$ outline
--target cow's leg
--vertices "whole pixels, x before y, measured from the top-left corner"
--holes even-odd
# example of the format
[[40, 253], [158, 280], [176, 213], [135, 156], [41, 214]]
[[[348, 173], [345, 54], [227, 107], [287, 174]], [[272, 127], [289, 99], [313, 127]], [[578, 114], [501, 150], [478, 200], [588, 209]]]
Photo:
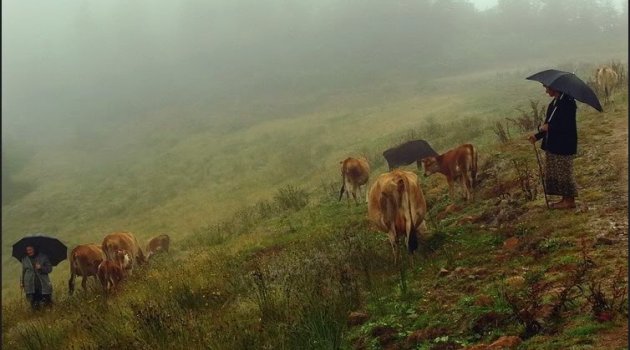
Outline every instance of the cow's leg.
[[469, 201], [471, 196], [469, 184], [470, 183], [468, 174], [462, 174], [461, 179], [461, 183], [463, 191], [463, 198], [467, 201]]
[[355, 184], [353, 184], [352, 189], [352, 195], [356, 205], [358, 205], [357, 194], [358, 190], [358, 186]]
[[453, 199], [454, 201], [454, 180], [449, 178], [447, 178], [447, 180], [449, 188], [449, 195], [452, 201]]
[[459, 178], [459, 182], [461, 186], [462, 196], [463, 199], [467, 201], [468, 199], [467, 177], [467, 174], [465, 169], [461, 174]]
[[347, 205], [349, 208], [350, 204], [350, 194], [348, 189], [352, 190], [352, 187], [348, 187], [348, 185], [346, 182], [346, 191], [345, 191], [347, 199]]
[[469, 174], [466, 179], [467, 185], [468, 200], [473, 200], [473, 185], [472, 174]]
[[[74, 291], [75, 277], [76, 275], [73, 267], [71, 265], [71, 276], [68, 282], [69, 290], [69, 294], [72, 295]], [[71, 263], [72, 265], [72, 262]]]
[[87, 287], [86, 282], [87, 284], [87, 279], [88, 277], [84, 275], [83, 277], [82, 275], [82, 280], [81, 285], [84, 291], [87, 291]]

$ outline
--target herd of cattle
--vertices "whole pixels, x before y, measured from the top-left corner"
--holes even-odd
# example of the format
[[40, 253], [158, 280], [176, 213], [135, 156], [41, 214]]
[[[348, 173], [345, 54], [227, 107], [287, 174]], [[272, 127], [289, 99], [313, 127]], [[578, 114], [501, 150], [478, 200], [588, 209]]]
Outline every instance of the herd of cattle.
[[152, 238], [148, 243], [146, 249], [147, 255], [145, 256], [135, 236], [129, 232], [114, 232], [105, 236], [100, 246], [96, 244], [85, 244], [76, 246], [69, 255], [71, 276], [68, 283], [70, 295], [74, 292], [75, 276], [82, 276], [82, 286], [85, 291], [88, 277], [93, 276], [99, 281], [103, 288], [104, 293], [107, 294], [115, 290], [120, 282], [127, 276], [131, 276], [134, 265], [140, 265], [146, 263], [151, 256], [159, 252], [168, 252], [170, 243], [170, 236], [163, 234]]
[[[427, 211], [426, 202], [416, 174], [412, 172], [396, 169], [401, 166], [416, 163], [419, 171], [423, 165], [426, 177], [437, 172], [443, 174], [448, 182], [450, 199], [454, 199], [454, 185], [456, 181], [461, 183], [465, 200], [471, 200], [476, 178], [478, 157], [475, 147], [470, 144], [461, 145], [440, 155], [424, 140], [413, 140], [387, 150], [383, 154], [388, 164], [389, 172], [380, 175], [371, 186], [367, 194], [368, 218], [380, 231], [387, 233], [392, 247], [395, 263], [399, 260], [397, 245], [399, 237], [404, 237], [409, 253], [413, 254], [418, 245], [418, 230], [422, 231], [426, 230], [425, 218]], [[357, 203], [357, 193], [361, 186], [368, 184], [370, 168], [366, 158], [348, 158], [341, 162], [341, 170], [343, 181], [339, 201], [346, 192], [349, 203], [351, 194]], [[604, 96], [604, 104], [611, 102], [613, 89], [620, 85], [625, 75], [623, 67], [618, 64], [611, 66], [600, 66], [595, 71], [595, 86]]]
[[[443, 174], [448, 182], [450, 197], [454, 197], [454, 184], [457, 180], [462, 186], [465, 200], [471, 200], [477, 171], [477, 152], [474, 146], [470, 144], [461, 145], [439, 156], [425, 140], [413, 140], [387, 150], [383, 154], [388, 163], [389, 172], [379, 175], [367, 194], [368, 218], [379, 230], [388, 234], [394, 257], [394, 263], [399, 260], [397, 245], [399, 237], [403, 236], [410, 255], [418, 248], [418, 230], [426, 230], [425, 218], [427, 211], [426, 202], [416, 174], [412, 172], [393, 168], [416, 162], [418, 169], [423, 165], [426, 177], [437, 172]], [[367, 185], [370, 174], [369, 162], [364, 158], [348, 158], [341, 162], [341, 170], [343, 182], [339, 198], [341, 200], [345, 191], [349, 203], [351, 194], [357, 204], [357, 194], [361, 186]]]
[[[426, 177], [437, 172], [445, 176], [449, 186], [449, 196], [454, 199], [454, 184], [457, 180], [463, 188], [463, 197], [467, 200], [471, 200], [476, 177], [478, 156], [474, 146], [470, 144], [461, 145], [440, 155], [424, 140], [417, 140], [407, 142], [383, 152], [390, 171], [380, 175], [367, 192], [368, 218], [378, 229], [388, 234], [395, 262], [400, 259], [397, 248], [399, 237], [403, 237], [410, 255], [418, 248], [418, 231], [426, 230], [425, 217], [427, 213], [426, 202], [416, 174], [412, 172], [395, 168], [416, 162], [419, 171], [423, 165]], [[79, 245], [72, 250], [70, 257], [71, 276], [69, 282], [70, 295], [74, 292], [75, 276], [82, 276], [82, 287], [86, 290], [86, 281], [89, 276], [94, 276], [101, 284], [106, 294], [116, 289], [119, 282], [127, 276], [132, 274], [133, 266], [144, 264], [154, 254], [161, 251], [168, 252], [170, 240], [169, 236], [164, 234], [153, 238], [148, 243], [145, 256], [133, 234], [126, 232], [116, 232], [106, 235], [101, 245], [91, 244]], [[367, 185], [370, 175], [370, 167], [366, 158], [348, 158], [341, 162], [341, 170], [343, 182], [339, 198], [341, 200], [345, 191], [349, 203], [351, 194], [357, 203], [357, 194], [362, 186]], [[613, 89], [622, 77], [612, 67], [604, 66], [596, 69], [595, 78], [598, 89], [604, 93], [606, 103], [608, 103]]]

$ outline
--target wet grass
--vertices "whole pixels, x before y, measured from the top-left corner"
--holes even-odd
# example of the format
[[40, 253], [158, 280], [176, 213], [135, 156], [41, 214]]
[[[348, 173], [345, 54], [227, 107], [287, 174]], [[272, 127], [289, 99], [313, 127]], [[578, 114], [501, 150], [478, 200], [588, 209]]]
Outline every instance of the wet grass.
[[[175, 244], [176, 253], [158, 256], [126, 282], [115, 296], [107, 300], [98, 294], [79, 291], [71, 298], [64, 293], [63, 281], [56, 281], [56, 304], [52, 312], [31, 315], [19, 302], [3, 303], [3, 348], [21, 349], [116, 348], [285, 349], [306, 348], [323, 349], [350, 348], [360, 343], [368, 349], [378, 349], [393, 344], [405, 346], [407, 338], [417, 330], [440, 329], [413, 346], [429, 349], [440, 343], [452, 342], [461, 346], [492, 341], [503, 335], [521, 335], [526, 331], [514, 314], [504, 293], [509, 277], [522, 276], [526, 284], [513, 288], [529, 288], [538, 281], [561, 281], [564, 273], [551, 274], [550, 269], [576, 265], [581, 261], [580, 238], [597, 234], [589, 224], [594, 213], [553, 213], [540, 209], [545, 205], [540, 196], [536, 201], [516, 200], [515, 209], [525, 208], [516, 218], [493, 225], [486, 223], [457, 224], [458, 220], [467, 216], [479, 216], [496, 209], [497, 198], [484, 192], [489, 184], [483, 184], [474, 203], [457, 202], [464, 208], [442, 220], [429, 220], [429, 233], [420, 240], [420, 247], [413, 266], [404, 263], [394, 267], [387, 237], [371, 228], [365, 217], [366, 205], [340, 203], [318, 177], [310, 186], [281, 184], [222, 219], [198, 225], [195, 232]], [[578, 298], [575, 305], [564, 310], [555, 333], [542, 333], [526, 338], [522, 347], [529, 349], [551, 349], [562, 344], [573, 346], [593, 346], [602, 332], [620, 329], [620, 323], [600, 323], [590, 315], [584, 298]], [[433, 218], [450, 203], [442, 177], [421, 178]], [[488, 159], [497, 151], [519, 157], [529, 151], [515, 142], [499, 147], [488, 132], [475, 139]], [[445, 123], [434, 126], [437, 140], [449, 140], [450, 132], [461, 133], [466, 126]], [[593, 191], [603, 191], [601, 183], [582, 176], [591, 170], [591, 163], [581, 163], [577, 168], [579, 184], [588, 183]], [[364, 324], [352, 328], [347, 322], [348, 313], [359, 310], [370, 316]], [[596, 248], [589, 248], [597, 265], [594, 275], [616, 263], [599, 258]], [[330, 153], [331, 171], [323, 171], [324, 183], [334, 183], [339, 175], [333, 169], [335, 155]], [[507, 238], [517, 237], [521, 245], [516, 252], [507, 252], [503, 245]], [[596, 124], [599, 116], [585, 113], [581, 122], [584, 127]], [[585, 202], [603, 206], [602, 198], [586, 196]], [[584, 144], [588, 145], [597, 133], [585, 135]], [[366, 140], [364, 147], [375, 154], [379, 146], [371, 148]], [[441, 268], [448, 269], [448, 275], [439, 276]], [[516, 290], [515, 295], [524, 298], [524, 290]]]

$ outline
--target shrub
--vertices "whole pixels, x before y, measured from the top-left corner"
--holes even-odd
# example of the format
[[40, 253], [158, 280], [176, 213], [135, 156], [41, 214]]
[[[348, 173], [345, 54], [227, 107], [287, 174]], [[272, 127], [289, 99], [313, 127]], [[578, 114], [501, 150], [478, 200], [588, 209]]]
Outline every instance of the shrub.
[[529, 132], [537, 129], [539, 123], [541, 123], [545, 114], [545, 108], [544, 104], [539, 107], [540, 101], [530, 99], [529, 101], [530, 111], [525, 111], [521, 107], [515, 109], [520, 112], [520, 116], [513, 118], [505, 118], [509, 121], [516, 125], [520, 131], [525, 132]]
[[295, 187], [291, 185], [287, 185], [287, 186], [278, 190], [274, 196], [274, 201], [277, 206], [280, 210], [299, 210], [303, 208], [308, 204], [309, 200], [309, 194], [305, 190]]

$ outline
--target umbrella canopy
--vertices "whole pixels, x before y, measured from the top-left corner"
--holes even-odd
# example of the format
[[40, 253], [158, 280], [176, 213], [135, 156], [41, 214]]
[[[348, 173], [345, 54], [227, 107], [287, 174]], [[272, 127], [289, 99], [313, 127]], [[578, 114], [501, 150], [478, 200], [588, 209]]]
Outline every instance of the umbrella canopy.
[[35, 234], [24, 237], [13, 245], [12, 256], [21, 261], [26, 254], [26, 246], [34, 246], [37, 252], [45, 254], [49, 259], [52, 265], [55, 266], [60, 262], [67, 258], [67, 247], [60, 241], [56, 238], [40, 234]]
[[597, 96], [590, 87], [573, 73], [550, 69], [531, 75], [525, 79], [541, 82], [544, 85], [548, 86], [553, 89], [568, 94], [577, 100], [587, 104], [599, 111], [602, 112], [603, 110]]

